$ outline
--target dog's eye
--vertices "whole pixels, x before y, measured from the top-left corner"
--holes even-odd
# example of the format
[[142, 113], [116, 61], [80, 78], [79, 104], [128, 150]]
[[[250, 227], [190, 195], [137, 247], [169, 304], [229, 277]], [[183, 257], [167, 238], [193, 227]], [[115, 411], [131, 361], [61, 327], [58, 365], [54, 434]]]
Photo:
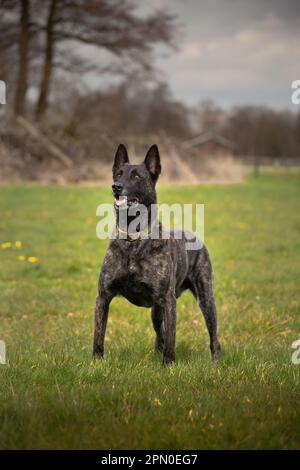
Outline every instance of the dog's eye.
[[134, 172], [131, 174], [131, 178], [135, 180], [139, 180], [140, 178], [139, 174]]
[[118, 171], [115, 176], [118, 178], [122, 176], [122, 171]]

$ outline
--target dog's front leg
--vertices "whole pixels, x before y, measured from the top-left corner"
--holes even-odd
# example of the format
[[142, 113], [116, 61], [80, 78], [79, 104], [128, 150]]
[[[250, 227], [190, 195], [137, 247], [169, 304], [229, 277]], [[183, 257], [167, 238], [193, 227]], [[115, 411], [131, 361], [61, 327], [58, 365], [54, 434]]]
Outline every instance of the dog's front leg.
[[112, 296], [105, 295], [100, 292], [96, 299], [95, 310], [95, 314], [94, 321], [95, 319], [94, 330], [93, 357], [96, 359], [104, 357], [104, 343], [106, 328], [109, 309], [109, 305], [112, 299]]
[[164, 311], [164, 324], [165, 332], [163, 356], [163, 364], [166, 366], [170, 364], [175, 361], [175, 356], [176, 334], [176, 299], [174, 289], [169, 289], [166, 296], [165, 300]]

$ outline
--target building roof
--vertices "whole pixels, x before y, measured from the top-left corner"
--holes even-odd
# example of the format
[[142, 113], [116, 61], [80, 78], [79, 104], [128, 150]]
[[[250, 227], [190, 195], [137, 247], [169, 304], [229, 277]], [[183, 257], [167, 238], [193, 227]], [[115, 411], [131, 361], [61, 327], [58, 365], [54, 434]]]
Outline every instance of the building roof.
[[197, 147], [202, 145], [208, 142], [212, 141], [226, 148], [233, 150], [235, 146], [234, 143], [213, 131], [202, 132], [201, 134], [183, 142], [183, 147], [187, 149]]

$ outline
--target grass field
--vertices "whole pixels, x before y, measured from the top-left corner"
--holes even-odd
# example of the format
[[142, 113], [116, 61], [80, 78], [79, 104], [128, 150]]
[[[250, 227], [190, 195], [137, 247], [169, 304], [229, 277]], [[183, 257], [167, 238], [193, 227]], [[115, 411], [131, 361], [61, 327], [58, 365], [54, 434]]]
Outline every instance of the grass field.
[[149, 310], [136, 307], [119, 297], [111, 304], [106, 343], [106, 360], [95, 363], [91, 360], [94, 300], [96, 295], [98, 273], [107, 243], [98, 240], [95, 235], [97, 204], [111, 201], [110, 189], [68, 187], [8, 186], [0, 188], [0, 339], [6, 341], [8, 364], [0, 366], [0, 448], [63, 448], [152, 449], [281, 448], [300, 448], [300, 366], [291, 363], [292, 342], [300, 337], [300, 184], [298, 175], [265, 175], [239, 186], [159, 188], [159, 202], [205, 203], [205, 240], [211, 254], [215, 273], [220, 339], [223, 349], [223, 359], [215, 365], [210, 359], [208, 338], [203, 319], [191, 294], [185, 293], [178, 303], [177, 364], [168, 369], [162, 367], [160, 357], [153, 352], [154, 337]]

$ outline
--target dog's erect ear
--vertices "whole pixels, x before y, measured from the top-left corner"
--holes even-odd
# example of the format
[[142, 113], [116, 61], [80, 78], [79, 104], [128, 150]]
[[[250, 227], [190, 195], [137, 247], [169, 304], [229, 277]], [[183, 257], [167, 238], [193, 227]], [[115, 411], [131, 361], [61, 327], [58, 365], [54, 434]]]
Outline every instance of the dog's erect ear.
[[157, 145], [152, 145], [148, 151], [144, 161], [144, 163], [146, 167], [149, 172], [154, 183], [156, 183], [157, 180], [161, 172], [161, 168], [159, 151]]
[[121, 144], [118, 146], [117, 153], [116, 151], [113, 167], [113, 172], [119, 169], [127, 163], [129, 162], [128, 154], [126, 148], [123, 144]]

